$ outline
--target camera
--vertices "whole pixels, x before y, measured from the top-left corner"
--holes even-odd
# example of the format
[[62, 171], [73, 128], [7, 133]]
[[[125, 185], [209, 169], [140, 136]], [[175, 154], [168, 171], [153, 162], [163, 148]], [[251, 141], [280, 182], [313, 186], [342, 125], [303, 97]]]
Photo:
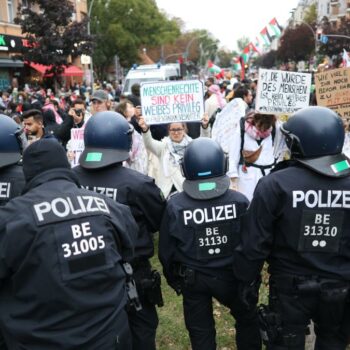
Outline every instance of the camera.
[[75, 113], [78, 117], [82, 116], [83, 112], [83, 110], [81, 109], [75, 109], [75, 111], [74, 109]]

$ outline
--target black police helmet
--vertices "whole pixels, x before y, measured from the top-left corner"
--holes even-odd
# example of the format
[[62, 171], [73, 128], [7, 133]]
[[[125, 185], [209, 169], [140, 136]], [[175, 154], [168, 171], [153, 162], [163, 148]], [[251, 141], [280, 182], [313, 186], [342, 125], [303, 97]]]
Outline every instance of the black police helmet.
[[133, 128], [120, 113], [109, 111], [97, 113], [87, 121], [84, 133], [84, 137], [85, 149], [81, 155], [79, 160], [80, 164], [83, 168], [92, 169], [102, 168], [112, 164], [121, 162], [129, 158], [129, 154], [132, 144], [132, 138]]
[[341, 118], [333, 111], [325, 107], [315, 106], [313, 107], [307, 107], [296, 112], [282, 125], [281, 130], [285, 137], [286, 143], [291, 152], [292, 158], [315, 171], [324, 175], [335, 177], [349, 176], [349, 164], [347, 158], [341, 153], [344, 142], [344, 130]]
[[5, 115], [0, 115], [0, 168], [13, 164], [15, 164], [19, 161], [21, 157], [22, 145], [20, 138], [21, 130], [20, 126], [16, 123], [9, 117]]
[[198, 138], [190, 143], [185, 152], [181, 166], [185, 179], [183, 187], [185, 192], [191, 197], [197, 199], [207, 199], [217, 197], [223, 194], [230, 187], [230, 179], [226, 174], [228, 165], [227, 158], [219, 144], [211, 139], [207, 138]]

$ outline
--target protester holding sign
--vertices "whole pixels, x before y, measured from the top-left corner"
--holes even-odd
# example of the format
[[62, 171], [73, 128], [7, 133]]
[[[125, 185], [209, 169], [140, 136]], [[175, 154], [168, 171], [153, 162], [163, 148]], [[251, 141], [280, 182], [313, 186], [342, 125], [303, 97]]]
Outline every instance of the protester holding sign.
[[[184, 179], [181, 173], [180, 166], [180, 161], [181, 161], [186, 148], [192, 140], [186, 133], [186, 123], [170, 123], [168, 126], [169, 135], [160, 141], [154, 139], [151, 134], [149, 127], [146, 123], [144, 117], [140, 117], [139, 124], [143, 133], [143, 138], [146, 149], [156, 155], [160, 162], [159, 175], [156, 179], [156, 183], [161, 189], [166, 199], [170, 193], [177, 191], [182, 191], [182, 186]], [[210, 137], [210, 129], [208, 125], [209, 120], [207, 115], [204, 115], [202, 119], [201, 130], [201, 136], [206, 137]]]

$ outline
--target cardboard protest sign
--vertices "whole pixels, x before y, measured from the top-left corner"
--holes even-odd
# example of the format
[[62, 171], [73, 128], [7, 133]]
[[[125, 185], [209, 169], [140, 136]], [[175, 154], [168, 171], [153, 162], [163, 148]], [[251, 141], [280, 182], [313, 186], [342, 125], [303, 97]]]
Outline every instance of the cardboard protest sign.
[[68, 158], [72, 167], [79, 165], [79, 160], [80, 156], [84, 149], [84, 128], [72, 128], [71, 131], [71, 138], [68, 144], [67, 145], [67, 152]]
[[204, 93], [203, 84], [198, 80], [187, 80], [185, 81], [174, 81], [145, 83], [141, 84], [141, 90], [140, 90], [142, 109], [142, 113], [148, 125], [157, 124], [179, 122], [199, 121], [202, 119], [204, 112], [204, 104], [203, 99]]
[[317, 105], [327, 107], [336, 111], [344, 118], [350, 117], [350, 68], [341, 68], [339, 69], [330, 70], [315, 74], [315, 82]]
[[302, 108], [309, 106], [310, 91], [311, 85], [311, 74], [307, 73], [292, 72], [275, 70], [259, 69], [259, 73], [257, 93], [256, 107], [255, 109], [261, 113], [268, 114], [291, 114]]

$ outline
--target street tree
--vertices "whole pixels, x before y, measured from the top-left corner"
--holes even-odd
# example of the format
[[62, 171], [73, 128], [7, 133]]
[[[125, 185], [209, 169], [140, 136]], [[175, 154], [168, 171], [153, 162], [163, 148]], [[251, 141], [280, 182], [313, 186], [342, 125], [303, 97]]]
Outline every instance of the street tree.
[[277, 55], [278, 59], [285, 63], [292, 61], [296, 62], [304, 60], [308, 60], [314, 51], [315, 45], [315, 39], [307, 25], [301, 24], [294, 27], [289, 27], [284, 31], [282, 36], [280, 40], [280, 44], [277, 51]]
[[237, 46], [240, 51], [243, 51], [249, 43], [250, 41], [251, 40], [247, 37], [244, 36], [240, 38], [237, 41]]
[[91, 20], [91, 30], [96, 36], [96, 46], [93, 57], [97, 75], [101, 78], [106, 77], [106, 70], [113, 62], [116, 55], [118, 56], [122, 66], [127, 67], [139, 61], [139, 52], [145, 47], [157, 46], [175, 39], [180, 33], [179, 25], [176, 19], [169, 20], [164, 13], [160, 12], [154, 0], [109, 0], [108, 2], [101, 0], [95, 0], [92, 7]]
[[[93, 38], [87, 34], [87, 20], [86, 18], [79, 22], [72, 20], [74, 9], [73, 3], [68, 0], [53, 1], [49, 0], [30, 0], [30, 6], [24, 7], [19, 3], [17, 15], [15, 19], [15, 23], [20, 25], [22, 32], [27, 43], [22, 50], [22, 57], [24, 61], [27, 61], [50, 66], [46, 73], [51, 74], [57, 79], [64, 70], [64, 66], [70, 65], [71, 59], [84, 54], [91, 55], [93, 47]], [[37, 9], [33, 10], [34, 7], [39, 7], [39, 12]]]
[[317, 13], [317, 4], [315, 3], [309, 6], [305, 12], [303, 17], [303, 21], [311, 25], [314, 25], [317, 21], [318, 14]]
[[218, 60], [218, 64], [220, 67], [224, 67], [228, 68], [233, 66], [233, 57], [235, 57], [238, 55], [237, 52], [234, 52], [221, 49], [217, 53]]
[[262, 55], [257, 57], [254, 62], [254, 65], [258, 67], [269, 69], [274, 68], [276, 67], [278, 62], [277, 55], [277, 51], [275, 50], [271, 50]]

